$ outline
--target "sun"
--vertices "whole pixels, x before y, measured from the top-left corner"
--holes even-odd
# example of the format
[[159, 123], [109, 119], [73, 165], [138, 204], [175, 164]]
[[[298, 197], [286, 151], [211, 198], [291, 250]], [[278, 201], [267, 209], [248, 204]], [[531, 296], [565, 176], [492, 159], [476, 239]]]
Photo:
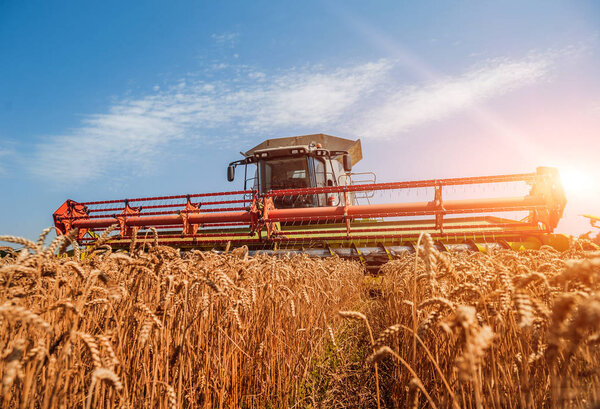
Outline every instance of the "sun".
[[588, 195], [597, 188], [598, 181], [591, 176], [589, 172], [585, 172], [580, 169], [569, 167], [565, 167], [559, 169], [563, 187], [568, 197], [571, 196], [586, 196]]

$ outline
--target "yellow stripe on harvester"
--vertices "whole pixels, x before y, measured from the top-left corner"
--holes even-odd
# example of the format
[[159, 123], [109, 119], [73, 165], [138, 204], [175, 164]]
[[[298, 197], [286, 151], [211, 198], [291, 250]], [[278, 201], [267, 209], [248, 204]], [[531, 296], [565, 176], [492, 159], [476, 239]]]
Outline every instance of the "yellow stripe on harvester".
[[584, 217], [588, 218], [590, 221], [590, 225], [593, 227], [600, 228], [600, 217], [595, 216], [591, 215], [581, 215]]

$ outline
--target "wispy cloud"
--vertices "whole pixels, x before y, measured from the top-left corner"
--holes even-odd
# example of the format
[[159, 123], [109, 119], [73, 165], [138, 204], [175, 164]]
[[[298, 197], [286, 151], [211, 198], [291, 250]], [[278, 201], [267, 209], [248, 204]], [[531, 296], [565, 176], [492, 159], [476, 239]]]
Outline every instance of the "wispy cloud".
[[2, 148], [0, 148], [0, 177], [8, 175], [8, 172], [4, 164], [6, 160], [6, 158], [11, 156], [14, 155], [14, 151], [10, 149]]
[[236, 43], [239, 37], [239, 33], [235, 32], [225, 32], [223, 33], [212, 33], [211, 37], [217, 45], [233, 47]]
[[376, 86], [389, 67], [389, 63], [381, 61], [348, 68], [338, 69], [328, 73], [319, 68], [292, 71], [265, 81], [257, 81], [264, 77], [249, 79], [244, 83], [238, 83], [239, 79], [209, 82], [198, 81], [192, 83], [183, 81], [168, 89], [142, 98], [122, 101], [111, 107], [108, 113], [87, 117], [80, 127], [67, 134], [49, 137], [36, 147], [33, 173], [38, 176], [68, 183], [76, 183], [102, 176], [105, 172], [120, 169], [148, 169], [154, 157], [173, 141], [182, 138], [201, 138], [226, 128], [244, 134], [293, 127], [320, 127], [340, 120], [340, 116], [363, 95]]
[[359, 135], [381, 138], [393, 137], [423, 123], [442, 120], [456, 113], [478, 105], [490, 99], [510, 92], [516, 89], [540, 81], [548, 72], [552, 63], [552, 56], [546, 55], [520, 61], [506, 60], [497, 60], [489, 61], [458, 76], [441, 78], [418, 86], [400, 87], [380, 104], [366, 111], [356, 131]]
[[251, 93], [244, 93], [240, 95], [242, 100], [250, 103], [253, 108], [244, 110], [241, 117], [242, 121], [253, 130], [262, 131], [278, 128], [298, 126], [314, 127], [337, 123], [346, 112], [362, 98], [377, 88], [392, 66], [387, 60], [380, 61], [343, 69], [338, 69], [331, 72], [315, 71], [286, 74], [273, 79], [272, 83], [261, 89], [256, 89]]
[[499, 60], [487, 61], [460, 74], [409, 86], [402, 81], [394, 61], [383, 60], [334, 69], [317, 66], [290, 69], [273, 75], [242, 66], [218, 76], [221, 80], [201, 81], [188, 79], [166, 88], [154, 89], [150, 95], [118, 101], [106, 113], [88, 116], [80, 126], [65, 134], [48, 137], [36, 147], [32, 163], [36, 164], [32, 171], [35, 175], [57, 181], [75, 183], [96, 178], [116, 169], [146, 171], [157, 156], [167, 153], [171, 143], [184, 138], [208, 141], [212, 135], [239, 135], [243, 137], [322, 131], [338, 131], [349, 137], [392, 138], [420, 125], [443, 119], [495, 97], [540, 80], [550, 71], [554, 57], [549, 53], [518, 60]]

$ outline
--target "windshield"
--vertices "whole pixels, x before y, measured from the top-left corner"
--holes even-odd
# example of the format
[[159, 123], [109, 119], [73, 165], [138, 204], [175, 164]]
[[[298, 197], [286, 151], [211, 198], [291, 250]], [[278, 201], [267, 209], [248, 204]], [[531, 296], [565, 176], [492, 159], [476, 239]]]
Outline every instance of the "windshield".
[[289, 158], [278, 160], [273, 160], [263, 161], [260, 163], [261, 185], [263, 192], [274, 190], [290, 188], [305, 188], [310, 186], [309, 179], [309, 175], [306, 156], [301, 158]]

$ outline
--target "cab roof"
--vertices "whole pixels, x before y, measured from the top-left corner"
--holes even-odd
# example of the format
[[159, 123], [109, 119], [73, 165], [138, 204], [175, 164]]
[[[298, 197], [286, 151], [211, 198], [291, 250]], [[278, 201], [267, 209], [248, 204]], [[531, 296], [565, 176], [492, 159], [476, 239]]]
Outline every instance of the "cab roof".
[[347, 151], [352, 159], [352, 163], [355, 164], [362, 159], [362, 151], [360, 139], [354, 140], [347, 139], [321, 133], [319, 134], [313, 134], [271, 139], [266, 140], [253, 148], [245, 152], [245, 156], [253, 156], [255, 152], [269, 149], [300, 146], [307, 146], [312, 143], [317, 144], [321, 144], [322, 148], [332, 151]]

